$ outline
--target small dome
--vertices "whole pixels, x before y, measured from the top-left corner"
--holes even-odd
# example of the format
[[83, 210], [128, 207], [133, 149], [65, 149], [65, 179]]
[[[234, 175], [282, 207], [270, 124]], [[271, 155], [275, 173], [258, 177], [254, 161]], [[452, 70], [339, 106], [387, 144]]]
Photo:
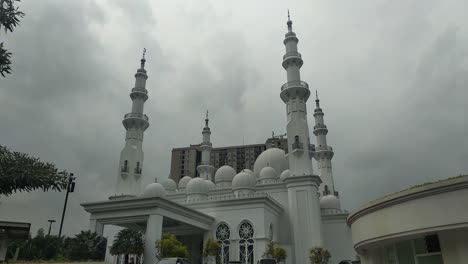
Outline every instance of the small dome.
[[217, 170], [215, 174], [215, 182], [216, 184], [228, 182], [230, 184], [236, 174], [236, 172], [232, 167], [225, 165], [224, 165]]
[[323, 209], [339, 209], [341, 208], [339, 199], [335, 196], [330, 194], [323, 196], [320, 200], [320, 208]]
[[289, 168], [288, 160], [286, 159], [284, 150], [277, 148], [270, 148], [261, 153], [257, 158], [254, 164], [254, 173], [256, 177], [259, 177], [260, 171], [265, 167], [270, 167], [274, 168], [277, 172], [281, 172]]
[[186, 185], [193, 179], [189, 176], [185, 176], [179, 180], [179, 189], [184, 189], [188, 186]]
[[291, 173], [289, 169], [285, 170], [280, 174], [280, 179], [283, 180], [286, 178], [291, 176]]
[[271, 167], [265, 167], [260, 171], [259, 175], [259, 179], [275, 179], [279, 176], [278, 175], [275, 169]]
[[165, 190], [163, 186], [159, 183], [150, 183], [152, 184], [148, 184], [144, 189], [140, 197], [144, 198], [153, 197], [165, 197]]
[[204, 178], [196, 177], [189, 181], [187, 185], [186, 190], [187, 195], [191, 195], [195, 194], [195, 195], [199, 194], [203, 195], [207, 195], [209, 191], [209, 186]]
[[242, 189], [246, 189], [255, 190], [256, 182], [256, 177], [251, 174], [247, 172], [243, 171], [242, 171], [235, 176], [232, 182], [232, 190]]
[[207, 185], [208, 185], [209, 189], [210, 190], [216, 188], [215, 182], [214, 184], [211, 180], [205, 180]]
[[177, 187], [177, 183], [173, 180], [171, 179], [167, 179], [162, 182], [162, 186], [164, 187], [166, 191], [176, 191]]

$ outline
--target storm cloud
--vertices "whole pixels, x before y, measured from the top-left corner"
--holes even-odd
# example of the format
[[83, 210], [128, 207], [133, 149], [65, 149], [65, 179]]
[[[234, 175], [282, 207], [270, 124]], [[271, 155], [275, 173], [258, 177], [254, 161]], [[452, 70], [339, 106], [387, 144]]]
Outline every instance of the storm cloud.
[[[286, 120], [284, 103], [279, 98], [280, 86], [287, 80], [281, 63], [287, 8], [291, 10], [294, 29], [300, 39], [299, 48], [304, 60], [301, 76], [314, 89], [318, 90], [329, 131], [328, 141], [335, 151], [333, 165], [335, 181], [344, 207], [351, 211], [368, 201], [419, 183], [468, 173], [468, 123], [466, 115], [468, 108], [468, 30], [466, 22], [467, 5], [462, 0], [436, 1], [400, 1], [376, 0], [342, 2], [324, 1], [253, 1], [95, 1], [23, 0], [19, 7], [26, 13], [15, 33], [2, 34], [6, 46], [13, 54], [13, 73], [0, 81], [0, 144], [40, 157], [74, 173], [78, 177], [76, 192], [71, 194], [63, 233], [72, 235], [87, 227], [88, 214], [78, 204], [88, 201], [102, 200], [113, 194], [120, 151], [124, 144], [125, 131], [121, 123], [123, 115], [132, 109], [129, 94], [142, 51], [146, 47], [149, 98], [144, 107], [151, 122], [144, 139], [144, 184], [166, 178], [170, 170], [170, 149], [200, 142], [205, 110], [209, 108], [213, 146], [263, 142], [272, 132], [284, 134]], [[33, 232], [48, 225], [47, 219], [60, 219], [64, 193], [38, 191], [1, 197], [0, 219], [33, 223]], [[315, 104], [310, 99], [308, 106], [310, 113]], [[309, 126], [314, 118], [309, 114]]]

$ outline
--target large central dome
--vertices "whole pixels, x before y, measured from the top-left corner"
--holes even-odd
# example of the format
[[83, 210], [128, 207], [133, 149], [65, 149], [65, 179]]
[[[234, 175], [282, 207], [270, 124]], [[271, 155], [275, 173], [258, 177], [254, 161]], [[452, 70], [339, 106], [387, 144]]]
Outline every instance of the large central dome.
[[277, 148], [270, 148], [261, 153], [256, 160], [254, 164], [254, 175], [258, 178], [261, 170], [266, 167], [271, 167], [275, 169], [278, 174], [281, 174], [285, 170], [289, 169], [289, 165], [287, 160], [285, 156], [285, 151], [281, 149]]

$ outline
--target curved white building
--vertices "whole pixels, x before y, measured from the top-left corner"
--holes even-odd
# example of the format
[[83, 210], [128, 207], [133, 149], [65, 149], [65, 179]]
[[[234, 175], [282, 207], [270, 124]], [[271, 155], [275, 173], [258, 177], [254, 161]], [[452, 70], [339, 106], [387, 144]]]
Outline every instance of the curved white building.
[[457, 264], [468, 263], [468, 176], [461, 176], [437, 182], [420, 185], [379, 199], [371, 202], [349, 215], [348, 222], [351, 227], [354, 247], [359, 254], [363, 264], [423, 264], [427, 263], [434, 264]]

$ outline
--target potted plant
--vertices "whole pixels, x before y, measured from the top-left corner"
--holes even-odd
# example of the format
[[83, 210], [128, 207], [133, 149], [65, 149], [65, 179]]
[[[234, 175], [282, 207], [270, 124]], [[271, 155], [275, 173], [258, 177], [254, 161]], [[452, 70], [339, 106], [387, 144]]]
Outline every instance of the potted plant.
[[313, 247], [315, 248], [311, 248], [309, 252], [309, 256], [311, 264], [328, 264], [331, 257], [331, 255], [328, 250], [325, 249], [321, 247]]

